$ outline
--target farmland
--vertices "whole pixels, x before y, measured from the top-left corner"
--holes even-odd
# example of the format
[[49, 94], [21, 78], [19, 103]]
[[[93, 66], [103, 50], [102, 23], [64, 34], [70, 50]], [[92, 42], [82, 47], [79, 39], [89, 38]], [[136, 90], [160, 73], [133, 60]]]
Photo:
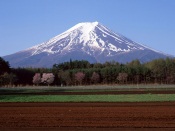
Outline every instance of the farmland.
[[0, 91], [1, 96], [0, 97], [0, 102], [156, 102], [175, 101], [175, 90], [174, 86], [170, 86], [164, 85], [166, 86], [158, 86], [154, 86], [147, 88], [144, 86], [113, 86], [87, 86], [65, 87], [35, 87], [15, 88], [1, 88]]
[[0, 96], [0, 102], [156, 102], [175, 101], [175, 94], [132, 94], [128, 95], [9, 95], [4, 95]]
[[118, 129], [125, 130], [139, 130], [143, 129], [162, 130], [168, 129], [172, 130], [175, 129], [175, 86], [171, 85], [153, 85], [145, 86], [141, 85], [129, 86], [118, 86], [114, 85], [110, 86], [88, 86], [66, 87], [32, 87], [10, 88], [0, 88], [0, 129], [5, 130], [49, 130], [114, 130]]

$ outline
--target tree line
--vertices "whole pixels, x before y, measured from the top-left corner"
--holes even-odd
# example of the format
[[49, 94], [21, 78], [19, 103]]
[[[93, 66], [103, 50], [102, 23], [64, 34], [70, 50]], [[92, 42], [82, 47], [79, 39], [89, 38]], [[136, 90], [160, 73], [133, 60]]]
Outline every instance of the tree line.
[[90, 63], [84, 60], [78, 61], [78, 60], [66, 62], [58, 64], [54, 64], [52, 68], [10, 68], [9, 63], [0, 58], [0, 86], [8, 85], [12, 86], [13, 85], [17, 86], [34, 85], [54, 85], [58, 86], [81, 85], [104, 84], [154, 84], [152, 83], [161, 84], [175, 84], [175, 58], [157, 59], [146, 63], [142, 63], [138, 60], [134, 60], [125, 64], [120, 63], [112, 61], [113, 62], [99, 63]]

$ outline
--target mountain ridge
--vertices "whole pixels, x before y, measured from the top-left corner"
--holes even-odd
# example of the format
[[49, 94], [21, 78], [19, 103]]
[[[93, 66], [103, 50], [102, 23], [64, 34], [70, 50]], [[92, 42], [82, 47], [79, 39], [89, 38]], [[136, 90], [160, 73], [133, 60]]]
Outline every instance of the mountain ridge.
[[70, 59], [75, 60], [83, 60], [81, 59], [87, 60], [92, 63], [98, 62], [103, 63], [107, 61], [115, 61], [123, 63], [129, 62], [135, 59], [137, 59], [142, 62], [146, 62], [154, 59], [170, 57], [171, 56], [167, 55], [141, 44], [139, 44], [129, 39], [122, 35], [116, 33], [104, 26], [98, 22], [86, 22], [82, 23], [79, 23], [71, 28], [47, 41], [37, 45], [31, 47], [25, 50], [3, 57], [9, 62], [12, 67], [50, 67], [54, 64], [69, 61]]

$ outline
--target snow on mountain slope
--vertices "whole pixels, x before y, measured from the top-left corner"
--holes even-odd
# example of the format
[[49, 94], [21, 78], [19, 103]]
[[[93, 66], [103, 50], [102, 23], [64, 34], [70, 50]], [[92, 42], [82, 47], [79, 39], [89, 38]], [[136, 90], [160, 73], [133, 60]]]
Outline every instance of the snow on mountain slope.
[[117, 34], [101, 24], [97, 22], [86, 22], [84, 23], [80, 23], [74, 26], [61, 34], [56, 36], [48, 41], [32, 47], [23, 51], [4, 57], [5, 59], [9, 61], [11, 65], [15, 67], [22, 66], [27, 67], [25, 66], [44, 67], [51, 67], [53, 64], [62, 62], [67, 61], [71, 59], [79, 59], [77, 60], [83, 59], [87, 60], [91, 62], [99, 62], [112, 61], [112, 60], [121, 62], [125, 63], [133, 60], [134, 59], [138, 59], [143, 62], [151, 60], [157, 58], [163, 58], [168, 57], [160, 52], [154, 50], [143, 45], [137, 43], [119, 34]]
[[[94, 51], [100, 51], [102, 54], [105, 49], [108, 50], [108, 55], [112, 55], [115, 54], [111, 52], [115, 52], [117, 53], [122, 52], [127, 52], [133, 50], [143, 50], [147, 47], [141, 46], [126, 38], [122, 36], [115, 34], [105, 27], [97, 22], [92, 22], [94, 23], [80, 23], [71, 28], [63, 33], [51, 39], [47, 42], [41, 44], [30, 48], [27, 50], [30, 50], [32, 54], [31, 55], [31, 56], [45, 52], [49, 54], [54, 54], [56, 53], [61, 54], [61, 53], [70, 51], [75, 49], [76, 47], [87, 53], [92, 55], [87, 48], [88, 48]], [[122, 43], [124, 43], [127, 45], [122, 45]], [[106, 38], [107, 35], [110, 38]]]

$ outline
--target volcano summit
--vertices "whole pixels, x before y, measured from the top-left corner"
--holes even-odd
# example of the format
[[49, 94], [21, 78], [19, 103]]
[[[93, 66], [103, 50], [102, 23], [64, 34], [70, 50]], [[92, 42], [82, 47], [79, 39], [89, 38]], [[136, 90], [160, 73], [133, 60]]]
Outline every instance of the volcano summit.
[[135, 59], [137, 59], [142, 62], [146, 62], [154, 59], [161, 58], [165, 58], [169, 56], [157, 51], [135, 42], [119, 34], [115, 33], [106, 27], [101, 24], [97, 22], [87, 22], [83, 23], [80, 23], [76, 25], [64, 32], [58, 35], [46, 42], [40, 44], [19, 52], [3, 57], [4, 59], [8, 61], [12, 67], [52, 67], [52, 64], [65, 62], [71, 60], [69, 59], [76, 60], [86, 60], [92, 63], [103, 63], [107, 61], [115, 61], [123, 63], [129, 62]]

